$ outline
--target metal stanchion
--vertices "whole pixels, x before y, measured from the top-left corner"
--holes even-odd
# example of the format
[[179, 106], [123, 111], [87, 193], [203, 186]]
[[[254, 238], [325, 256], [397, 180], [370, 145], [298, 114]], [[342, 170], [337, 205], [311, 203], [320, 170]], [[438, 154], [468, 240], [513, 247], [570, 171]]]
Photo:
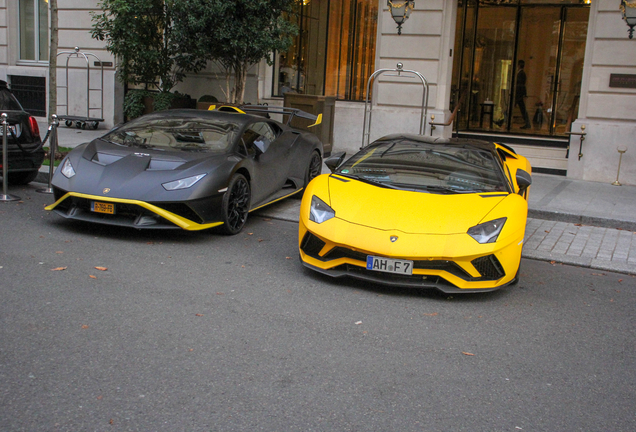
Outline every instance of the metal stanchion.
[[3, 192], [0, 196], [0, 202], [5, 202], [16, 201], [22, 199], [18, 196], [7, 194], [7, 189], [9, 181], [8, 178], [8, 129], [7, 114], [2, 112], [1, 116], [2, 120], [3, 138], [3, 145], [2, 168], [3, 188]]
[[53, 174], [55, 169], [54, 164], [55, 158], [55, 154], [57, 151], [57, 128], [59, 124], [57, 115], [54, 114], [50, 117], [52, 118], [50, 128], [49, 144], [50, 150], [50, 162], [49, 167], [48, 186], [37, 190], [40, 193], [53, 194], [52, 183]]
[[617, 171], [616, 181], [610, 184], [617, 186], [622, 186], [622, 185], [619, 181], [619, 179], [621, 164], [623, 154], [628, 150], [625, 146], [620, 146], [616, 148], [620, 155], [619, 156], [618, 170]]

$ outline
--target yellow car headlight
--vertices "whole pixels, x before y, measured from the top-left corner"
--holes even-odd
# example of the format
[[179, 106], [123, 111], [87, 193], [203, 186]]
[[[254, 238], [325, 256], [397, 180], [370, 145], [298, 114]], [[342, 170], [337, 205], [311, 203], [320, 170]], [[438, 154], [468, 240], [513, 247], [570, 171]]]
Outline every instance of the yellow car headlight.
[[335, 217], [335, 211], [319, 198], [314, 195], [311, 200], [310, 212], [309, 219], [314, 222], [320, 224], [334, 217]]
[[502, 229], [507, 219], [508, 218], [500, 218], [480, 224], [470, 228], [467, 232], [468, 236], [469, 235], [479, 243], [481, 244], [490, 243], [494, 243]]

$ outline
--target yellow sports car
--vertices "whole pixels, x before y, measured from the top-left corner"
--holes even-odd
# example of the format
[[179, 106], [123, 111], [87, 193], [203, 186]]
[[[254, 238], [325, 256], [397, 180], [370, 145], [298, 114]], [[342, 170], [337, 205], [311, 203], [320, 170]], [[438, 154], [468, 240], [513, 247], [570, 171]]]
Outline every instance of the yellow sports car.
[[318, 176], [308, 186], [301, 202], [299, 232], [299, 247], [302, 264], [314, 270], [335, 277], [347, 276], [391, 285], [438, 289], [446, 293], [491, 291], [517, 281], [527, 216], [527, 200], [531, 179], [531, 168], [528, 160], [506, 145], [466, 139], [444, 139], [413, 135], [400, 134], [387, 136], [374, 142], [343, 163], [345, 153], [334, 155], [325, 161], [332, 173]]

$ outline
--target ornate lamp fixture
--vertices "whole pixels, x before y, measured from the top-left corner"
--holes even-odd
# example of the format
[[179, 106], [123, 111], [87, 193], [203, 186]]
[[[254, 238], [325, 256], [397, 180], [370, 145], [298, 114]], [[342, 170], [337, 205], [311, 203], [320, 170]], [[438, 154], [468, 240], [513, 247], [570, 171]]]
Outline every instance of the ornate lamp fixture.
[[401, 35], [401, 28], [403, 23], [409, 18], [410, 14], [414, 7], [414, 0], [387, 0], [388, 7], [392, 17], [398, 26], [398, 35]]
[[636, 0], [621, 0], [620, 10], [621, 10], [623, 18], [627, 24], [629, 28], [628, 33], [630, 39], [633, 39], [634, 29], [636, 25]]

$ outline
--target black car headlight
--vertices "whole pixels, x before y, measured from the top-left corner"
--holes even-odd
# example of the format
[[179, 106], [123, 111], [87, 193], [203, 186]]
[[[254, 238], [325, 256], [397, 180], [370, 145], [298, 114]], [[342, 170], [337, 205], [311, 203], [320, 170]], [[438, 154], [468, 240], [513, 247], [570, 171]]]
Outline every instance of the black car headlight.
[[170, 191], [190, 188], [191, 187], [205, 176], [207, 174], [202, 174], [194, 176], [165, 183], [161, 184], [166, 190]]
[[335, 211], [319, 198], [314, 195], [311, 200], [311, 203], [309, 219], [314, 222], [319, 224], [324, 222], [334, 217], [335, 217]]
[[73, 177], [76, 174], [72, 165], [69, 158], [66, 158], [63, 163], [60, 171], [65, 177], [69, 179]]
[[468, 236], [469, 235], [479, 243], [481, 244], [490, 243], [494, 243], [497, 239], [507, 219], [508, 218], [500, 218], [480, 224], [470, 228], [467, 232]]

